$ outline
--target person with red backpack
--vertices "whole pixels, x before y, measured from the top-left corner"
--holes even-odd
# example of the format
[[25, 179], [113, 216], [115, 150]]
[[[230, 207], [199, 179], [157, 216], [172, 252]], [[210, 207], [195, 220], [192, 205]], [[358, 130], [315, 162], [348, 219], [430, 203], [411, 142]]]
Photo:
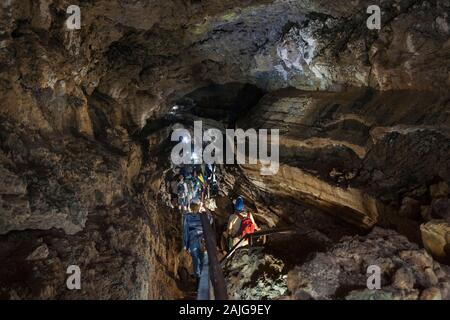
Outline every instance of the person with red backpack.
[[[228, 245], [229, 249], [233, 248], [243, 237], [256, 231], [260, 230], [255, 221], [251, 212], [244, 210], [244, 201], [241, 196], [236, 199], [234, 207], [234, 212], [229, 218], [227, 229], [228, 241]], [[239, 246], [244, 246], [248, 245], [248, 239], [242, 241]]]

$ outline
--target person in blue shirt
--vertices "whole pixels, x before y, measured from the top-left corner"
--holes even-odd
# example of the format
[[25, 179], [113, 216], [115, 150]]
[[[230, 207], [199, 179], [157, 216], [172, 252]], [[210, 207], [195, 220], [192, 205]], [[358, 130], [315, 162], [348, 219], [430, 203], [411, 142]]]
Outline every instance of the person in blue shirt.
[[202, 224], [200, 218], [200, 204], [192, 204], [190, 212], [184, 214], [183, 231], [183, 239], [184, 249], [190, 253], [192, 259], [193, 265], [193, 271], [194, 275], [197, 279], [200, 278], [202, 267], [203, 259], [205, 252], [203, 236], [203, 229]]

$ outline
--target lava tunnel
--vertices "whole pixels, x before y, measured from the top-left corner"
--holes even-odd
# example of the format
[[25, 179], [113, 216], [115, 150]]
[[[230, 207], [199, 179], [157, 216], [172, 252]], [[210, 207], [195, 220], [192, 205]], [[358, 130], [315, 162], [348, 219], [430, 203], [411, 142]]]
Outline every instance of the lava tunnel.
[[0, 3], [0, 274], [0, 299], [111, 300], [450, 300], [450, 4], [448, 0], [356, 1], [315, 0], [99, 1], [11, 0]]

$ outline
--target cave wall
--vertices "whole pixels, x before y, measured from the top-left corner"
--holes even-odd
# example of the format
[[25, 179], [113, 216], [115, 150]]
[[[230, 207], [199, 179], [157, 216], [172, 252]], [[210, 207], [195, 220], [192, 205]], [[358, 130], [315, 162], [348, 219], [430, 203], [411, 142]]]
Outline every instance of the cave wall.
[[[404, 196], [437, 177], [448, 183], [448, 99], [445, 93], [449, 85], [449, 1], [383, 1], [383, 30], [370, 32], [365, 26], [367, 1], [278, 1], [274, 0], [190, 1], [122, 1], [9, 0], [0, 4], [0, 255], [5, 263], [0, 270], [0, 295], [6, 298], [172, 298], [182, 295], [176, 285], [177, 268], [187, 262], [179, 255], [176, 237], [166, 229], [172, 216], [161, 214], [157, 200], [160, 170], [156, 142], [141, 132], [146, 125], [160, 121], [174, 102], [199, 88], [230, 83], [250, 84], [269, 93], [255, 109], [256, 119], [261, 126], [282, 126], [285, 130], [282, 141], [286, 155], [280, 176], [272, 177], [274, 183], [253, 178], [256, 185], [281, 194], [337, 209], [352, 223], [371, 226], [379, 221], [379, 206], [399, 206]], [[81, 291], [67, 291], [65, 287], [66, 266], [73, 263], [81, 265], [86, 272], [86, 287]], [[78, 3], [82, 13], [82, 30], [66, 30], [65, 23], [67, 6]], [[288, 188], [274, 188], [284, 172], [302, 178]], [[317, 168], [310, 164], [313, 157], [330, 160]], [[337, 185], [343, 194], [338, 200], [329, 196]], [[352, 87], [369, 88], [377, 93], [367, 97], [365, 89], [351, 91]], [[279, 97], [287, 87], [293, 87], [293, 96]], [[436, 234], [445, 240], [445, 224]], [[431, 199], [425, 196], [422, 205], [432, 207]], [[289, 114], [288, 119], [280, 119], [275, 111]], [[304, 93], [305, 89], [337, 93]], [[413, 171], [418, 182], [407, 182]], [[312, 187], [304, 186], [302, 181], [312, 181]], [[390, 156], [400, 148], [398, 159]], [[310, 103], [311, 108], [306, 115], [302, 113]], [[384, 185], [385, 174], [391, 179]], [[277, 219], [267, 214], [266, 220]]]
[[[416, 210], [421, 206], [430, 206], [434, 198], [445, 198], [449, 194], [437, 195], [429, 187], [449, 182], [449, 136], [448, 97], [440, 93], [431, 92], [397, 91], [378, 92], [373, 90], [358, 90], [341, 93], [307, 92], [290, 89], [266, 95], [252, 111], [247, 119], [240, 119], [238, 125], [245, 128], [250, 127], [280, 129], [280, 157], [281, 167], [278, 174], [267, 177], [259, 175], [258, 169], [250, 165], [242, 166], [253, 181], [267, 191], [296, 198], [328, 208], [330, 212], [362, 227], [370, 228], [378, 223], [385, 226], [396, 227], [405, 232], [414, 240], [420, 242], [419, 224], [431, 218], [422, 216]], [[413, 212], [401, 212], [402, 203], [413, 198], [417, 199]], [[443, 209], [441, 218], [445, 218], [447, 209]]]

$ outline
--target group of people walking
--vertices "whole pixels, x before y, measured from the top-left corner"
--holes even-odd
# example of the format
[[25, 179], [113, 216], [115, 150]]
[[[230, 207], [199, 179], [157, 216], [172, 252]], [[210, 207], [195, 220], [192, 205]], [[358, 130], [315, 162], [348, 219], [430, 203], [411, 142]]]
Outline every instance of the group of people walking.
[[173, 204], [178, 207], [178, 208], [182, 214], [190, 210], [190, 204], [203, 204], [206, 198], [207, 198], [218, 189], [215, 173], [215, 165], [187, 165], [180, 168], [180, 172], [175, 180], [171, 182], [171, 196]]
[[[213, 197], [218, 193], [218, 186], [216, 176], [215, 167], [210, 165], [187, 165], [180, 168], [180, 171], [175, 180], [171, 182], [172, 203], [177, 206], [182, 216], [183, 243], [184, 249], [191, 255], [193, 267], [193, 274], [198, 282], [201, 276], [204, 262], [207, 261], [207, 255], [202, 224], [200, 215], [203, 214], [207, 215], [209, 223], [213, 224], [213, 218], [210, 212], [204, 206], [205, 202], [208, 198]], [[228, 224], [225, 233], [228, 240], [228, 251], [236, 245], [243, 246], [248, 245], [248, 240], [243, 238], [259, 229], [251, 212], [245, 210], [244, 199], [240, 195], [234, 202], [234, 211], [230, 213]]]

